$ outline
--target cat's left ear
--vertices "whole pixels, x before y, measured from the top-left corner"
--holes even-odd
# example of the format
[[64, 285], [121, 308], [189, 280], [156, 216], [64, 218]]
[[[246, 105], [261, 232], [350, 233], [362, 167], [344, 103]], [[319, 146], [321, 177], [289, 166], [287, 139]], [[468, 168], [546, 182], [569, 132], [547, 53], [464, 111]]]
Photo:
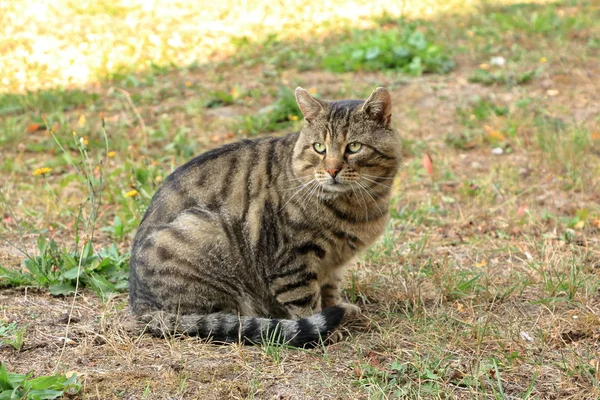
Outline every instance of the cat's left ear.
[[391, 119], [391, 107], [392, 105], [391, 96], [388, 90], [382, 87], [377, 87], [372, 93], [362, 106], [362, 110], [368, 115], [370, 119], [380, 122], [386, 127], [389, 126]]

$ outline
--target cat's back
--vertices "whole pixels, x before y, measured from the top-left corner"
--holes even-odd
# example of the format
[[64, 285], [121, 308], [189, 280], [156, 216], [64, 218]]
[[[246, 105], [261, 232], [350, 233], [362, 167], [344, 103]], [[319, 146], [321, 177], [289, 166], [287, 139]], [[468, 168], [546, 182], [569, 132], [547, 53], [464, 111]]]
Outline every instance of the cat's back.
[[288, 162], [297, 137], [296, 132], [283, 137], [271, 137], [252, 140], [246, 139], [211, 150], [196, 157], [179, 167], [165, 179], [164, 184], [154, 196], [139, 228], [145, 228], [171, 222], [183, 211], [196, 206], [211, 212], [225, 213], [233, 217], [238, 214], [243, 214], [251, 201], [261, 195], [272, 183]]

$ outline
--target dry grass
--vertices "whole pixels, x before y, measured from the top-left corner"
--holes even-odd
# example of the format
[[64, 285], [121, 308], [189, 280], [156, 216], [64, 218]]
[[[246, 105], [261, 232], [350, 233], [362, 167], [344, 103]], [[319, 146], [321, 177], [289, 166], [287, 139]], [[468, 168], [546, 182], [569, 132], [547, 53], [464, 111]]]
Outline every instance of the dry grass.
[[[130, 2], [113, 3], [39, 2], [39, 9], [16, 2], [0, 5], [0, 20], [16, 41], [1, 43], [0, 71], [7, 94], [62, 85], [84, 88], [83, 94], [53, 92], [48, 105], [35, 95], [20, 98], [20, 110], [0, 113], [0, 145], [5, 158], [0, 161], [0, 265], [20, 268], [23, 255], [6, 241], [33, 255], [38, 234], [54, 238], [61, 246], [74, 247], [75, 237], [90, 233], [85, 221], [97, 224], [93, 244], [96, 252], [114, 242], [126, 252], [145, 205], [164, 177], [191, 155], [239, 138], [240, 116], [253, 115], [278, 99], [279, 85], [314, 87], [323, 98], [361, 97], [380, 84], [390, 87], [394, 100], [394, 124], [402, 133], [406, 161], [396, 181], [389, 231], [348, 270], [346, 296], [363, 308], [363, 316], [348, 327], [345, 342], [309, 351], [272, 347], [215, 346], [192, 338], [160, 340], [139, 333], [130, 317], [125, 293], [103, 300], [87, 288], [75, 297], [53, 297], [44, 289], [0, 288], [0, 321], [14, 321], [26, 330], [21, 350], [0, 344], [0, 358], [10, 371], [40, 375], [74, 370], [81, 375], [81, 398], [262, 398], [587, 399], [600, 398], [600, 133], [598, 46], [600, 11], [594, 3], [506, 7], [468, 2], [454, 16], [452, 6], [462, 2], [402, 2], [388, 9], [389, 15], [374, 22], [383, 9], [366, 1], [353, 8], [341, 0], [323, 5], [323, 21], [312, 18], [318, 8], [258, 2], [249, 18], [241, 18], [247, 11], [227, 3], [220, 5]], [[446, 43], [458, 65], [451, 74], [408, 77], [391, 72], [334, 74], [314, 67], [307, 71], [295, 69], [304, 59], [272, 62], [279, 53], [298, 54], [316, 48], [326, 52], [348, 26], [392, 28], [398, 14], [429, 20], [438, 38]], [[78, 153], [71, 131], [87, 143], [91, 176], [105, 179], [101, 205], [92, 214], [85, 175], [74, 170]], [[528, 85], [484, 85], [468, 81], [477, 68], [512, 76], [540, 68]], [[217, 89], [232, 96], [230, 105], [208, 108]], [[252, 42], [228, 59], [235, 47], [230, 37], [247, 34]], [[274, 47], [261, 41], [271, 31], [283, 37]], [[62, 153], [41, 119], [42, 115], [67, 152]], [[432, 157], [434, 172], [430, 176], [422, 162], [426, 153]], [[99, 113], [103, 116], [111, 157], [107, 157]], [[47, 176], [32, 176], [32, 172], [43, 165], [53, 169]], [[115, 215], [124, 223], [122, 235], [113, 228]], [[495, 56], [505, 57], [504, 66], [489, 65]], [[134, 187], [138, 194], [125, 197]]]

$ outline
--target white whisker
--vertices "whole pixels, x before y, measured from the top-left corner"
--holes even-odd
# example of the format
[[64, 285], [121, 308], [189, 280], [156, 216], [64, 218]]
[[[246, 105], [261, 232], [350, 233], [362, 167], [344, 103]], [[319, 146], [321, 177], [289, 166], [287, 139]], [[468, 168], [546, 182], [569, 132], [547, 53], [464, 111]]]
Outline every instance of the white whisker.
[[[362, 185], [359, 181], [356, 181], [357, 185], [363, 189], [365, 193], [369, 196], [375, 205], [378, 209], [380, 213], [380, 215], [384, 215], [385, 214], [381, 209], [381, 208], [378, 203], [368, 190], [371, 189], [367, 187]], [[377, 194], [374, 195], [379, 198], [377, 195]]]
[[319, 185], [318, 181], [315, 179], [305, 193], [304, 193], [296, 200], [294, 201], [302, 208], [303, 208], [310, 197], [310, 195], [315, 188]]
[[[364, 207], [364, 218], [367, 219], [368, 217], [368, 209], [364, 195], [363, 196], [361, 192], [361, 197], [363, 201]], [[351, 186], [352, 191], [357, 199], [358, 201], [358, 196], [357, 196], [353, 186], [352, 183], [357, 183], [355, 182], [351, 182]]]
[[383, 180], [393, 180], [396, 178], [394, 177], [384, 177], [372, 175], [365, 174], [363, 173], [358, 174], [363, 177], [367, 177], [372, 178]]
[[391, 186], [385, 185], [376, 181], [371, 179], [364, 176], [362, 176], [360, 177], [367, 181], [375, 184], [385, 188], [390, 189], [393, 187]]
[[316, 178], [313, 178], [312, 180], [300, 186], [300, 187], [286, 202], [281, 208], [281, 209], [285, 208], [286, 205], [299, 193], [307, 187], [307, 186], [316, 181]]

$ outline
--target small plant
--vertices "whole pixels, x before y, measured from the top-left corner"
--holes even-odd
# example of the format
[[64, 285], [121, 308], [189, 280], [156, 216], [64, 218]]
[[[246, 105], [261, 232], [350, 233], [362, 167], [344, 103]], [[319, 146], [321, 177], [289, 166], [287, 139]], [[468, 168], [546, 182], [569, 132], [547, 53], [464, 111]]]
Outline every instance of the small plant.
[[80, 285], [90, 287], [104, 299], [111, 293], [126, 290], [128, 283], [128, 254], [121, 254], [115, 244], [94, 254], [91, 243], [86, 243], [82, 251], [69, 251], [59, 248], [54, 240], [48, 240], [41, 235], [38, 239], [38, 256], [27, 258], [23, 261], [24, 271], [9, 269], [0, 266], [0, 286], [26, 286], [47, 287], [52, 295], [67, 295], [75, 292], [78, 280]]
[[284, 129], [289, 127], [296, 121], [302, 118], [302, 114], [297, 106], [295, 96], [293, 91], [286, 87], [281, 87], [278, 94], [278, 100], [272, 105], [255, 115], [245, 116], [243, 120], [238, 127], [238, 132], [253, 135], [263, 132], [272, 132]]
[[282, 351], [287, 345], [281, 343], [282, 335], [282, 327], [278, 324], [272, 329], [268, 329], [263, 338], [261, 347], [265, 355], [266, 355], [277, 365], [281, 364], [282, 356]]
[[56, 375], [42, 376], [34, 378], [30, 375], [10, 373], [6, 370], [5, 365], [0, 364], [0, 400], [24, 399], [29, 400], [46, 400], [55, 399], [67, 395], [73, 395], [79, 392], [81, 387], [76, 374], [72, 374], [68, 377], [64, 375]]
[[209, 97], [205, 103], [205, 108], [213, 108], [226, 106], [234, 104], [239, 96], [239, 91], [235, 88], [229, 92], [218, 90], [212, 91], [208, 93]]
[[101, 230], [108, 233], [114, 239], [119, 241], [123, 241], [127, 233], [129, 233], [133, 228], [135, 224], [135, 218], [128, 221], [124, 222], [122, 220], [119, 216], [115, 216], [112, 225], [100, 228]]
[[25, 327], [18, 327], [15, 322], [9, 323], [0, 320], [0, 346], [7, 345], [18, 351], [22, 348], [23, 342], [23, 336], [25, 332]]
[[427, 39], [424, 33], [417, 29], [417, 24], [403, 21], [397, 26], [388, 30], [361, 31], [357, 30], [352, 32], [349, 42], [334, 49], [323, 61], [323, 68], [336, 72], [397, 70], [412, 75], [420, 75], [427, 72], [440, 73], [446, 73], [454, 68], [454, 63], [446, 54], [442, 46], [433, 43]]

